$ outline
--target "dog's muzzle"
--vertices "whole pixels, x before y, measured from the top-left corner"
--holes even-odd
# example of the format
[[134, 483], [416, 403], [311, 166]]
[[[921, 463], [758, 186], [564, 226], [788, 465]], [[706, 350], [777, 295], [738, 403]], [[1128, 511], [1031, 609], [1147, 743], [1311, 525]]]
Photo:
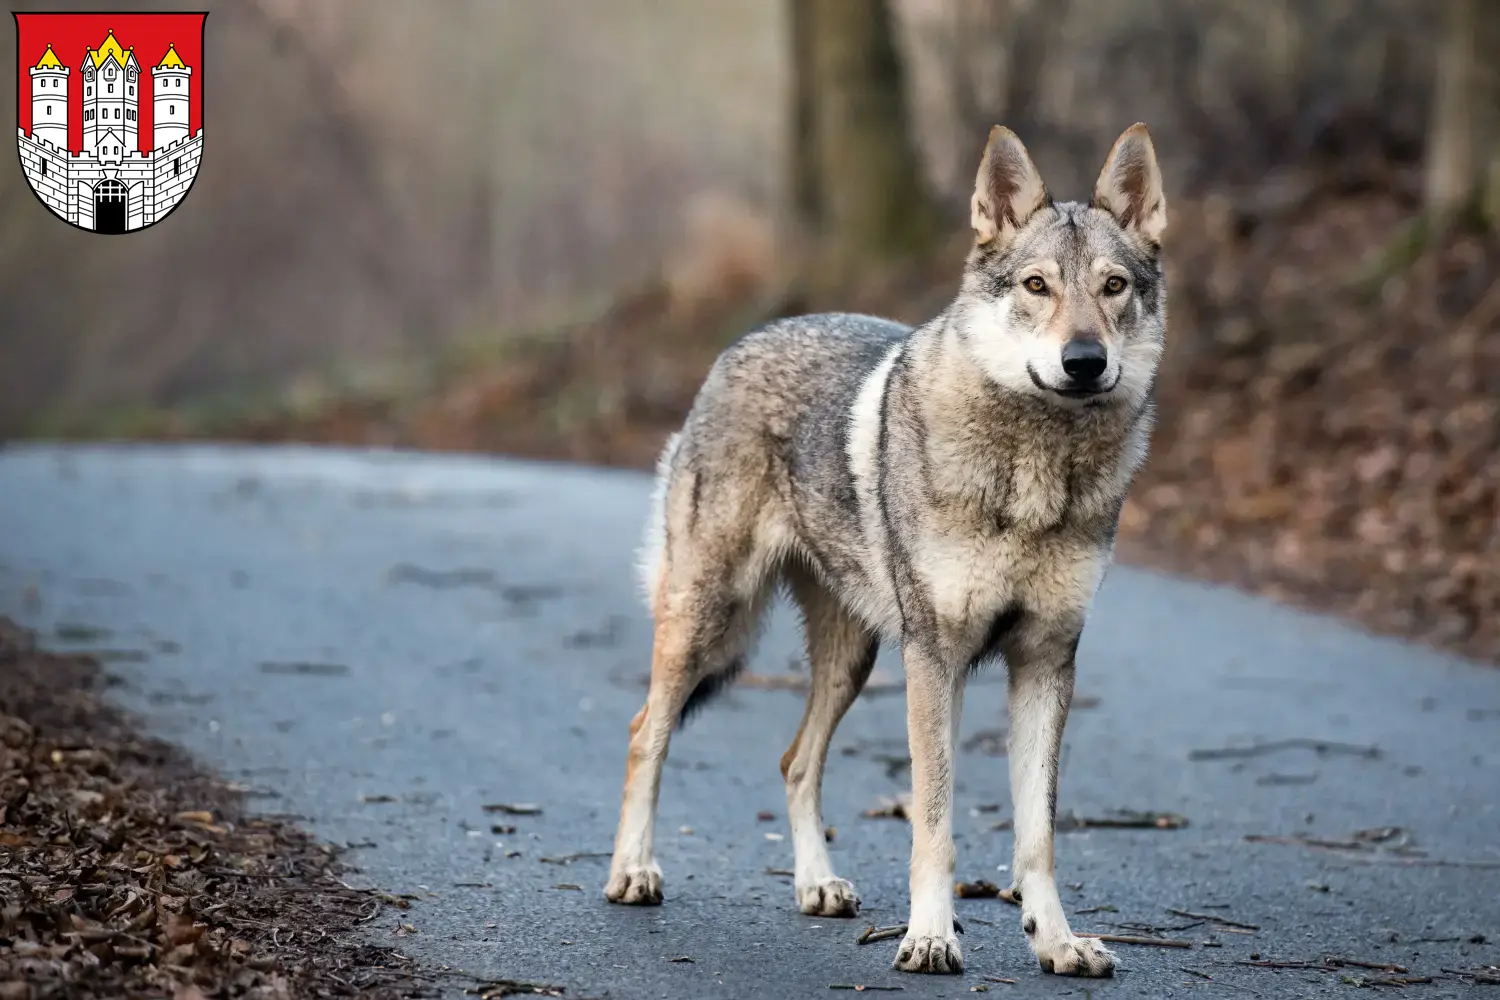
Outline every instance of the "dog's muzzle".
[[1108, 368], [1108, 350], [1102, 342], [1092, 337], [1074, 337], [1061, 350], [1061, 365], [1066, 382], [1060, 385], [1049, 384], [1042, 379], [1031, 365], [1027, 365], [1028, 374], [1035, 385], [1044, 391], [1068, 398], [1086, 398], [1105, 394], [1113, 390], [1115, 382], [1103, 383], [1103, 378]]

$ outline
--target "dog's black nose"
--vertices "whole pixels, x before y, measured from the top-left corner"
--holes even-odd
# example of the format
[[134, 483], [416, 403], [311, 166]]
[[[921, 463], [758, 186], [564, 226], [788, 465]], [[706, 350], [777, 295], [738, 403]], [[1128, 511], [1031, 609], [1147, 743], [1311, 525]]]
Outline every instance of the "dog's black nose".
[[1063, 347], [1061, 356], [1062, 368], [1068, 377], [1077, 382], [1086, 382], [1094, 380], [1103, 374], [1107, 366], [1107, 351], [1103, 343], [1095, 338], [1073, 338]]

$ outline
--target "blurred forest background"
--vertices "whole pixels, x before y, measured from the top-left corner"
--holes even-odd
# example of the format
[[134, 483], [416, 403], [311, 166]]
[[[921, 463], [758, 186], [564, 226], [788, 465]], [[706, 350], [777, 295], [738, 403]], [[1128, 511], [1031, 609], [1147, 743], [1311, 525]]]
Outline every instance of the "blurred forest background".
[[[967, 200], [988, 125], [1002, 121], [1022, 135], [1055, 195], [1084, 198], [1113, 137], [1137, 119], [1149, 123], [1168, 179], [1171, 328], [1154, 452], [1122, 517], [1121, 557], [1228, 583], [1494, 663], [1500, 659], [1500, 12], [1494, 0], [341, 0], [227, 0], [208, 3], [204, 166], [181, 212], [142, 234], [107, 241], [60, 224], [31, 195], [19, 170], [0, 171], [0, 436], [299, 440], [491, 451], [645, 466], [684, 413], [714, 353], [751, 323], [820, 307], [865, 310], [919, 322], [947, 303], [969, 240]], [[20, 3], [21, 10], [66, 10], [70, 3]]]

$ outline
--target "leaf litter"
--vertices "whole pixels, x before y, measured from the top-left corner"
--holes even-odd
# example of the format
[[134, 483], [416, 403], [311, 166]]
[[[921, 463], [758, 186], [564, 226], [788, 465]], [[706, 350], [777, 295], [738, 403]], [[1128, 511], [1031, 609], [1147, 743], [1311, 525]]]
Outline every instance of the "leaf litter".
[[248, 816], [244, 794], [200, 769], [180, 749], [143, 736], [99, 695], [109, 682], [97, 659], [81, 654], [55, 655], [37, 649], [35, 635], [0, 617], [0, 941], [0, 995], [39, 1000], [159, 995], [273, 998], [363, 996], [381, 998], [417, 995], [427, 978], [398, 950], [354, 942], [348, 932], [379, 915], [393, 896], [349, 887], [340, 877], [348, 871], [336, 849], [317, 842], [285, 818]]

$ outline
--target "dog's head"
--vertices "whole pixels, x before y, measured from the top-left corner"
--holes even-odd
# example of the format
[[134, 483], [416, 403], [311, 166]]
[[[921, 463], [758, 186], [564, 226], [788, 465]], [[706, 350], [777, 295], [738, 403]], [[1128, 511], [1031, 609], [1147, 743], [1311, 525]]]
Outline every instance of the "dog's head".
[[957, 317], [964, 343], [987, 377], [1005, 388], [1038, 396], [1063, 406], [1137, 406], [1149, 391], [1163, 347], [1166, 321], [1164, 277], [1160, 261], [1160, 241], [1166, 225], [1166, 205], [1153, 144], [1145, 126], [1137, 123], [1117, 138], [1087, 204], [1053, 201], [1019, 137], [1000, 125], [992, 129], [977, 176], [971, 211], [977, 241], [966, 264]]

